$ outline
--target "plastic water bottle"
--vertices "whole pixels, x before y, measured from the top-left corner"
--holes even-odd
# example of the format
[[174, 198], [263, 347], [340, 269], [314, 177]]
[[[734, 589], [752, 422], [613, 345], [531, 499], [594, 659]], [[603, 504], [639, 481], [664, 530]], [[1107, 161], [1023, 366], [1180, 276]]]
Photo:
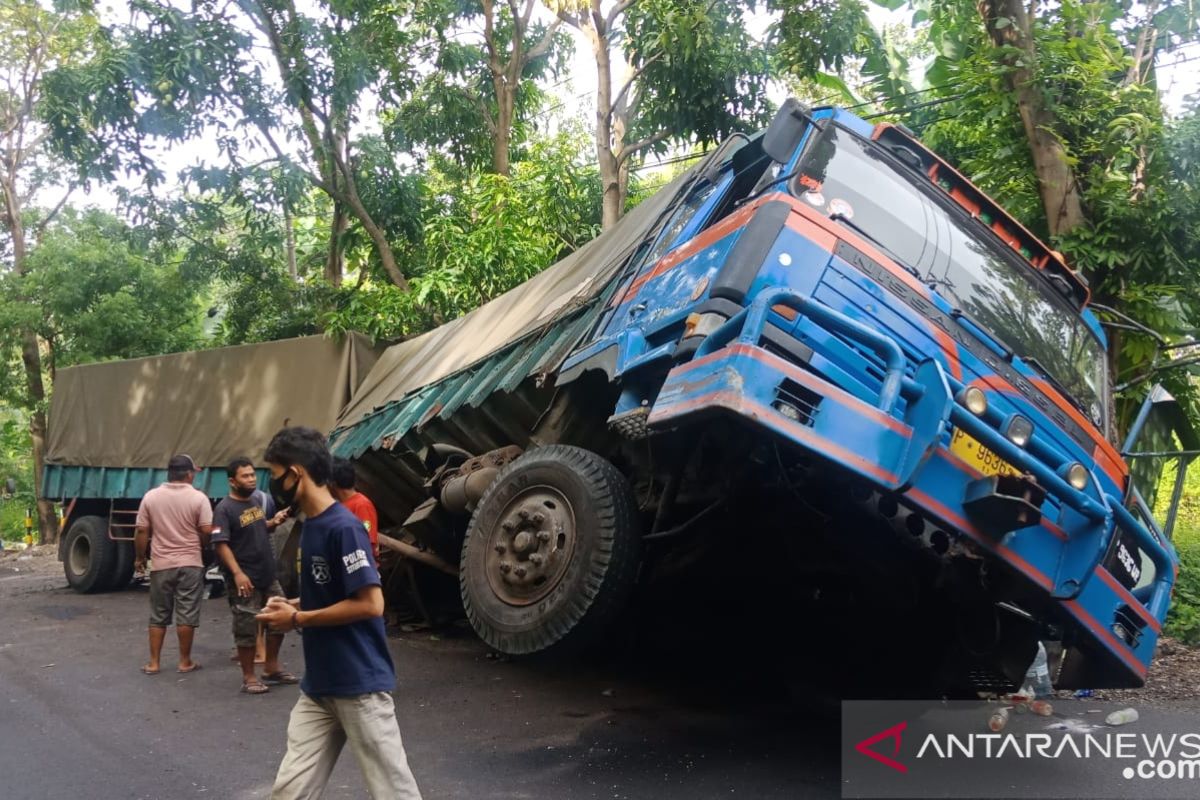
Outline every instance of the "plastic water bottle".
[[996, 710], [990, 717], [988, 721], [988, 727], [993, 733], [997, 733], [1003, 730], [1007, 725], [1009, 718], [1009, 710], [1006, 706]]
[[1033, 688], [1033, 697], [1040, 698], [1053, 694], [1053, 686], [1050, 680], [1047, 655], [1044, 645], [1039, 641], [1035, 657], [1026, 674], [1025, 683]]
[[1029, 707], [1032, 712], [1037, 715], [1047, 717], [1053, 715], [1053, 705], [1046, 700], [1036, 699], [1029, 703]]
[[1106, 718], [1106, 723], [1111, 726], [1118, 726], [1127, 724], [1138, 721], [1139, 716], [1137, 710], [1133, 708], [1126, 708], [1121, 710], [1110, 713]]
[[1075, 699], [1088, 699], [1094, 697], [1094, 690], [1088, 689], [1078, 689], [1074, 694]]

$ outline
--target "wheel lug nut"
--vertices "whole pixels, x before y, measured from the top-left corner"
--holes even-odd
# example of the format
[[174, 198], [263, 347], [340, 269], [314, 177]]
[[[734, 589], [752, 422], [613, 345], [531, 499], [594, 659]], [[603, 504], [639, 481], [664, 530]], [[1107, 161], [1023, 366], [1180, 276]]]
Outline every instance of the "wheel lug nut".
[[530, 555], [529, 561], [536, 566], [540, 566], [544, 562], [544, 558], [541, 554], [535, 553]]
[[537, 537], [540, 541], [545, 542], [549, 541], [552, 535], [547, 531], [540, 531], [537, 533]]
[[515, 571], [517, 577], [525, 577], [527, 571], [525, 567], [517, 567]]
[[537, 512], [532, 515], [533, 522], [539, 525], [545, 522], [545, 515], [540, 512]]
[[512, 520], [507, 520], [502, 523], [502, 529], [507, 532], [510, 532], [515, 529], [515, 524]]
[[530, 517], [530, 512], [526, 509], [522, 509], [519, 511], [519, 515], [522, 520], [528, 520]]
[[502, 544], [497, 544], [494, 549], [497, 553], [502, 554], [506, 552], [506, 547]]
[[500, 563], [499, 567], [502, 573], [508, 574], [512, 569], [512, 564], [506, 561]]

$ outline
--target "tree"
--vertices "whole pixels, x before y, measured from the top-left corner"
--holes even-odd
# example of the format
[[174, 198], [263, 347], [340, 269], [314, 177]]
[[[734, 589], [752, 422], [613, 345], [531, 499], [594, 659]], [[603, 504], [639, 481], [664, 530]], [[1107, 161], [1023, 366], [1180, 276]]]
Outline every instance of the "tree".
[[402, 146], [411, 141], [434, 149], [447, 148], [459, 164], [470, 171], [481, 165], [486, 157], [494, 173], [508, 176], [515, 147], [525, 139], [532, 116], [542, 106], [545, 96], [536, 83], [550, 76], [557, 76], [571, 48], [569, 39], [560, 32], [560, 19], [543, 25], [534, 18], [539, 0], [431, 0], [421, 5], [417, 16], [429, 26], [437, 50], [432, 70], [402, 106], [389, 112], [392, 138]]
[[462, 180], [435, 172], [429, 175], [426, 191], [425, 223], [415, 265], [411, 292], [402, 293], [389, 286], [368, 282], [342, 292], [337, 309], [324, 320], [329, 330], [361, 330], [381, 339], [401, 338], [421, 333], [440, 322], [458, 317], [530, 278], [584, 244], [599, 232], [598, 175], [585, 161], [586, 135], [577, 129], [531, 143], [528, 159], [513, 164], [510, 177], [479, 170]]
[[133, 22], [101, 29], [96, 35], [95, 56], [84, 64], [65, 66], [51, 74], [45, 116], [60, 151], [78, 165], [83, 175], [111, 180], [119, 169], [141, 171], [152, 189], [163, 177], [147, 146], [156, 139], [178, 144], [215, 134], [225, 161], [225, 187], [236, 187], [242, 175], [267, 167], [280, 177], [279, 201], [286, 210], [299, 198], [294, 174], [329, 197], [329, 244], [324, 277], [336, 287], [343, 276], [345, 248], [352, 221], [368, 236], [380, 268], [397, 287], [407, 288], [407, 280], [395, 257], [391, 235], [364, 201], [362, 136], [363, 104], [374, 95], [402, 95], [410, 87], [408, 54], [415, 38], [404, 30], [405, 7], [355, 0], [319, 3], [312, 15], [299, 10], [294, 0], [198, 0], [183, 11], [167, 0], [132, 0]]
[[594, 140], [602, 188], [603, 228], [612, 227], [624, 212], [632, 160], [670, 140], [710, 142], [734, 132], [762, 124], [769, 114], [765, 95], [767, 71], [765, 50], [752, 41], [742, 21], [741, 7], [732, 0], [614, 0], [605, 7], [605, 0], [548, 0], [558, 17], [585, 37], [595, 58], [597, 82]]
[[[48, 212], [42, 213], [30, 207], [32, 197], [58, 183], [57, 166], [45, 151], [46, 131], [35, 116], [43, 98], [45, 73], [80, 56], [86, 36], [95, 24], [92, 16], [82, 13], [50, 13], [35, 0], [12, 0], [0, 7], [0, 202], [0, 225], [6, 237], [9, 272], [19, 281], [28, 274], [31, 249], [67, 200], [67, 191]], [[28, 410], [36, 486], [40, 495], [46, 428], [45, 404], [47, 395], [43, 372], [41, 346], [36, 329], [25, 319], [21, 324], [6, 326], [2, 344], [18, 349], [25, 381], [17, 401]], [[55, 541], [57, 527], [52, 505], [44, 501], [37, 502], [40, 537], [42, 542]], [[19, 284], [10, 300], [22, 305], [34, 299]]]

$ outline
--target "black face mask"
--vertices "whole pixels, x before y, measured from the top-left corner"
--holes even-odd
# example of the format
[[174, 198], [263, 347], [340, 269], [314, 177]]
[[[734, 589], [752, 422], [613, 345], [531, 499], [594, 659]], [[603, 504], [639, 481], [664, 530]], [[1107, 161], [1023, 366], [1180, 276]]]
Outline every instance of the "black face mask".
[[290, 488], [285, 488], [284, 483], [290, 473], [286, 472], [278, 478], [271, 477], [269, 484], [271, 493], [277, 508], [282, 509], [289, 509], [296, 505], [296, 496], [300, 480], [298, 474], [293, 474], [295, 481]]
[[236, 496], [245, 499], [250, 498], [256, 490], [254, 488], [248, 489], [241, 486], [232, 486], [232, 493]]

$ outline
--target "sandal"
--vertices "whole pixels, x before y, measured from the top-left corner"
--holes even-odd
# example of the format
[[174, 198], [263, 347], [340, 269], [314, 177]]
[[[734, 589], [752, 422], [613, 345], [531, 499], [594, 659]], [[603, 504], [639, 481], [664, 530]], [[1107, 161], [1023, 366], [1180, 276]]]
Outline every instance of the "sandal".
[[285, 684], [286, 685], [291, 685], [299, 683], [300, 679], [292, 673], [285, 671], [274, 672], [276, 673], [264, 674], [262, 677], [263, 682], [273, 685]]
[[144, 665], [140, 668], [142, 673], [148, 675], [155, 675], [159, 674], [160, 670], [158, 669], [149, 669], [148, 665]]
[[202, 666], [199, 662], [193, 662], [191, 667], [185, 668], [180, 667], [177, 670], [178, 673], [186, 674], [194, 672], [200, 670]]
[[245, 682], [243, 683], [240, 691], [247, 694], [256, 695], [268, 693], [270, 690], [268, 686], [258, 680], [254, 682]]

